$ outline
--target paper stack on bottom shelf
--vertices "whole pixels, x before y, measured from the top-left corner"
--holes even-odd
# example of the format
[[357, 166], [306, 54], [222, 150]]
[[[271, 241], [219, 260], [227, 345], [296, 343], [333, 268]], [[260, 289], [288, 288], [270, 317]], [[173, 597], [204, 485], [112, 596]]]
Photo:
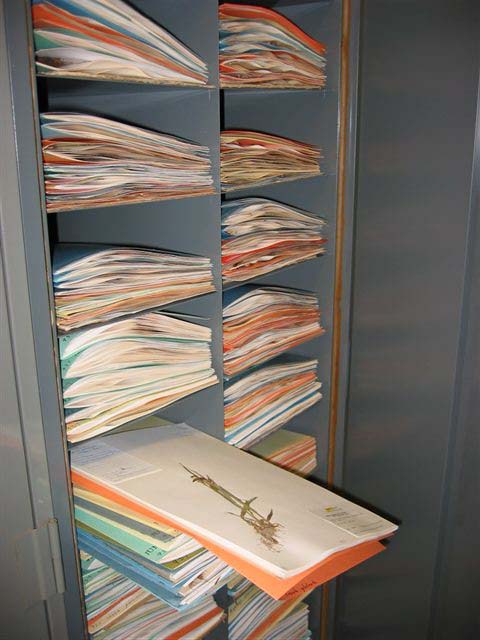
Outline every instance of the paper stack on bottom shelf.
[[143, 640], [147, 637], [151, 640], [174, 640], [187, 637], [191, 640], [200, 640], [222, 620], [224, 613], [211, 596], [201, 599], [198, 603], [184, 611], [180, 612], [166, 604], [132, 581], [89, 554], [81, 550], [81, 565], [88, 629], [91, 640]]
[[228, 640], [308, 640], [311, 636], [308, 626], [309, 607], [301, 600], [306, 594], [287, 602], [275, 600], [247, 580], [238, 576], [228, 583], [229, 595], [234, 599], [228, 610]]
[[299, 602], [294, 609], [290, 612], [281, 620], [264, 636], [263, 640], [309, 640], [313, 637], [308, 627], [308, 623], [309, 609], [307, 604], [303, 602]]

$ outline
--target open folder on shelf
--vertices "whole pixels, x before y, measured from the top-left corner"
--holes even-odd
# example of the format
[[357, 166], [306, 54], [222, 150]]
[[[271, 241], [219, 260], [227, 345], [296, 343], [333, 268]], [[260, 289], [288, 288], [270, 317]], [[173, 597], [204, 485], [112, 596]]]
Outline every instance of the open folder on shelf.
[[322, 88], [325, 84], [325, 45], [310, 37], [297, 26], [280, 13], [264, 7], [231, 3], [226, 3], [219, 6], [220, 30], [220, 83], [223, 88], [251, 87], [270, 88]]
[[57, 327], [64, 331], [95, 323], [107, 321], [123, 315], [135, 313], [213, 291], [212, 264], [210, 258], [137, 247], [73, 243], [60, 243], [55, 246], [53, 258], [53, 279]]
[[33, 0], [32, 14], [36, 55], [36, 67], [38, 75], [103, 80], [111, 80], [180, 85], [206, 85], [208, 78], [208, 71], [205, 63], [189, 49], [164, 29], [121, 0]]
[[282, 137], [257, 131], [239, 130], [223, 130], [220, 137], [221, 173], [222, 190], [226, 192], [230, 191], [273, 183], [317, 176], [321, 174], [319, 163], [321, 156], [320, 150], [312, 145]]
[[110, 119], [82, 113], [51, 112], [40, 115], [46, 204], [47, 212], [57, 212], [78, 209], [204, 195], [214, 193], [213, 181], [208, 147], [173, 136], [141, 128]]
[[304, 261], [324, 253], [326, 240], [322, 231], [326, 223], [322, 218], [276, 201], [262, 198], [244, 198], [225, 202], [222, 205], [222, 274], [225, 283], [247, 280], [270, 272], [277, 269]]
[[324, 333], [320, 320], [320, 311], [317, 297], [313, 294], [299, 290], [271, 286], [257, 287], [250, 284], [225, 292], [223, 303], [224, 371], [227, 379], [251, 367], [258, 365], [303, 342]]
[[84, 551], [80, 551], [81, 569], [88, 629], [91, 640], [125, 640], [142, 637], [147, 638], [163, 638], [163, 640], [176, 640], [187, 637], [199, 638], [212, 629], [223, 619], [224, 612], [215, 602], [212, 596], [205, 597], [186, 611], [180, 612], [166, 604], [132, 581]]
[[379, 541], [394, 533], [398, 526], [327, 490], [186, 425], [182, 424], [156, 427], [111, 435], [75, 446], [71, 453], [72, 478], [76, 486], [99, 494], [141, 515], [157, 519], [187, 534], [274, 598], [291, 598], [311, 589], [382, 550], [383, 546]]
[[317, 378], [318, 361], [314, 359], [309, 360], [284, 356], [280, 357], [268, 366], [263, 366], [239, 376], [226, 384], [224, 392], [224, 410], [225, 438], [227, 442], [241, 448], [249, 448], [320, 400], [322, 396], [320, 392], [321, 384]]
[[150, 311], [92, 328], [78, 330], [59, 336], [59, 346], [67, 438], [71, 442], [78, 442], [111, 430], [123, 424], [154, 412], [180, 399], [218, 382], [212, 363], [211, 344], [211, 329], [182, 319], [173, 315]]

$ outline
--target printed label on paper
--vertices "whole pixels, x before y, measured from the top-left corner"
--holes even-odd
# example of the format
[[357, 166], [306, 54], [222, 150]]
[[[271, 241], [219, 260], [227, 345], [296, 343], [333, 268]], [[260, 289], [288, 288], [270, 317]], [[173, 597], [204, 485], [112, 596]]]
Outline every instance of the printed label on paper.
[[378, 532], [380, 533], [384, 528], [384, 521], [373, 514], [367, 513], [356, 513], [339, 506], [330, 506], [310, 511], [314, 514], [356, 537], [370, 536]]
[[77, 468], [81, 471], [100, 477], [105, 481], [115, 484], [141, 476], [159, 471], [159, 468], [132, 455], [123, 452], [119, 449], [103, 442], [99, 441], [93, 441], [74, 448], [71, 454], [72, 466]]

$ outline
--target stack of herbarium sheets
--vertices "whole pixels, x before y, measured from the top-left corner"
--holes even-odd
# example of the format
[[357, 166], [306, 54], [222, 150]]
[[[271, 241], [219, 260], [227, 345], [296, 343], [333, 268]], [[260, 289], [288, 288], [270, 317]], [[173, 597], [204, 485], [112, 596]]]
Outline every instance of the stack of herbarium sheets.
[[246, 285], [224, 293], [223, 320], [224, 344], [224, 372], [227, 377], [231, 377], [253, 366], [258, 365], [303, 342], [324, 333], [320, 320], [320, 312], [318, 298], [313, 294], [295, 289], [275, 287], [256, 287], [252, 285]]
[[297, 88], [309, 89], [322, 88], [325, 84], [325, 46], [308, 35], [282, 14], [265, 7], [232, 3], [226, 3], [219, 6], [220, 30], [220, 81], [223, 88], [257, 87], [262, 88]]
[[308, 627], [309, 608], [302, 600], [308, 594], [303, 594], [289, 601], [280, 601], [273, 599], [250, 582], [237, 575], [229, 584], [229, 595], [234, 599], [228, 610], [228, 634], [229, 640], [298, 640], [307, 640], [312, 637]]
[[276, 201], [262, 198], [243, 198], [223, 203], [222, 208], [222, 275], [225, 283], [240, 282], [313, 258], [324, 253], [326, 240], [323, 230], [326, 223], [322, 218]]
[[221, 176], [222, 190], [226, 192], [244, 188], [317, 176], [321, 173], [319, 163], [321, 156], [321, 151], [316, 147], [306, 143], [262, 132], [242, 130], [226, 130], [221, 132]]
[[32, 12], [37, 71], [38, 75], [97, 80], [110, 80], [175, 85], [206, 85], [208, 78], [207, 66], [200, 58], [163, 28], [121, 0], [33, 0]]
[[216, 603], [211, 595], [201, 599], [189, 608], [179, 611], [168, 605], [136, 583], [86, 552], [80, 551], [81, 565], [88, 629], [91, 640], [128, 640], [146, 638], [161, 640], [175, 640], [179, 638], [201, 638], [220, 622], [225, 613]]
[[48, 212], [53, 212], [204, 195], [214, 193], [209, 151], [207, 147], [183, 139], [105, 118], [83, 113], [61, 113], [41, 113], [41, 127], [46, 206]]
[[[225, 385], [224, 397], [225, 409], [225, 438], [227, 442], [241, 448], [249, 448], [319, 401], [322, 397], [320, 391], [321, 385], [317, 377], [317, 359], [310, 360], [281, 356], [272, 363], [266, 366], [257, 368], [238, 377]], [[266, 451], [264, 457], [270, 453]]]

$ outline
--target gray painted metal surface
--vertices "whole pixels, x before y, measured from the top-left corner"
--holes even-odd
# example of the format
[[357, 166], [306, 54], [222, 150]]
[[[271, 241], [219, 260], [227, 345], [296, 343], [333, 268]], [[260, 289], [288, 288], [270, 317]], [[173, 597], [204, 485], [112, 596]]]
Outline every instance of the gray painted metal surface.
[[[341, 343], [340, 347], [337, 420], [334, 446], [335, 447], [333, 481], [335, 490], [341, 490], [343, 481], [344, 459], [344, 447], [346, 436], [347, 391], [349, 386], [350, 364], [352, 272], [354, 247], [357, 137], [357, 120], [359, 81], [359, 52], [361, 6], [359, 2], [352, 2], [350, 8], [348, 66], [348, 123], [345, 174], [344, 203], [344, 221], [342, 263], [342, 286], [340, 304], [341, 322]], [[336, 615], [339, 580], [335, 579], [328, 584], [328, 609], [326, 625], [326, 633], [328, 640], [332, 640], [335, 636]]]
[[480, 173], [480, 98], [477, 104], [477, 115], [473, 174], [462, 314], [462, 332], [458, 353], [454, 403], [445, 482], [441, 540], [435, 576], [436, 583], [429, 634], [429, 640], [447, 640], [454, 638], [480, 638], [480, 611], [478, 607], [478, 595], [480, 591], [480, 555], [477, 550], [480, 537], [480, 511], [478, 507], [480, 491], [480, 431], [479, 427], [480, 407]]
[[[336, 638], [340, 640], [424, 640], [431, 638], [475, 639], [467, 622], [459, 630], [451, 603], [441, 618], [450, 625], [429, 636], [431, 611], [438, 585], [437, 559], [443, 538], [441, 531], [445, 494], [455, 489], [447, 473], [452, 434], [460, 423], [453, 420], [458, 403], [456, 374], [464, 325], [462, 310], [469, 217], [469, 204], [478, 78], [478, 3], [462, 1], [370, 1], [364, 2], [361, 47], [357, 195], [354, 270], [350, 388], [346, 437], [344, 486], [347, 491], [401, 521], [401, 528], [385, 552], [341, 578]], [[468, 492], [451, 494], [460, 516], [473, 501], [471, 482], [475, 477], [473, 418], [478, 395], [478, 364], [467, 359], [461, 367], [469, 386], [463, 390], [463, 448], [472, 443], [463, 473], [458, 465], [452, 477]], [[466, 554], [478, 554], [478, 546], [467, 535], [468, 526], [455, 530], [455, 514], [450, 515], [449, 563], [463, 559], [458, 570], [451, 563], [442, 579], [461, 589], [454, 603], [473, 602], [468, 590], [475, 578], [466, 571]], [[470, 326], [469, 343], [474, 347], [475, 324]], [[448, 604], [444, 591], [440, 609]]]
[[[41, 598], [49, 596], [51, 584], [48, 574], [43, 576], [46, 589], [42, 589], [42, 575], [37, 571], [34, 539], [47, 542], [36, 549], [44, 556], [49, 553], [48, 540], [41, 533], [54, 515], [55, 502], [50, 493], [51, 467], [47, 466], [48, 437], [43, 428], [46, 416], [42, 402], [42, 386], [49, 364], [44, 362], [45, 370], [38, 369], [36, 357], [41, 349], [32, 326], [32, 317], [35, 313], [35, 296], [31, 297], [28, 261], [33, 262], [40, 275], [45, 272], [41, 226], [39, 241], [30, 253], [28, 235], [39, 231], [34, 222], [27, 232], [21, 215], [29, 205], [29, 192], [24, 193], [18, 181], [17, 150], [19, 135], [30, 136], [33, 124], [31, 113], [27, 115], [31, 99], [26, 101], [17, 111], [18, 120], [14, 120], [12, 102], [18, 80], [22, 83], [21, 57], [29, 52], [24, 39], [25, 31], [21, 5], [0, 2], [0, 111], [3, 117], [0, 132], [0, 147], [2, 151], [0, 178], [1, 205], [0, 210], [2, 276], [0, 280], [1, 298], [0, 323], [2, 352], [1, 363], [2, 384], [1, 409], [2, 440], [0, 451], [0, 467], [2, 471], [2, 546], [1, 637], [20, 639], [34, 637], [64, 638], [67, 632], [63, 595], [53, 595], [43, 602]], [[23, 22], [18, 22], [19, 30], [12, 27], [13, 12], [19, 8]], [[16, 59], [11, 44], [12, 36], [18, 46], [25, 45]], [[30, 211], [40, 223], [40, 210], [33, 205]], [[25, 129], [18, 131], [25, 115], [27, 119]], [[50, 331], [46, 336], [44, 349], [52, 338]], [[14, 66], [17, 72], [14, 79], [9, 72]], [[48, 312], [48, 295], [42, 304]], [[73, 584], [78, 596], [77, 580], [73, 576]], [[48, 558], [44, 557], [44, 569], [48, 569]], [[31, 166], [27, 161], [25, 179]], [[55, 368], [51, 377], [55, 383]], [[36, 183], [32, 184], [34, 194]], [[41, 289], [35, 292], [41, 296]], [[71, 536], [68, 543], [72, 547]]]
[[65, 452], [52, 329], [52, 316], [48, 284], [49, 262], [46, 253], [46, 231], [42, 218], [37, 155], [37, 145], [30, 59], [31, 47], [28, 28], [30, 15], [27, 2], [3, 2], [5, 33], [3, 41], [9, 53], [0, 57], [3, 65], [1, 77], [4, 87], [0, 95], [12, 102], [2, 113], [3, 133], [6, 137], [2, 149], [5, 171], [2, 187], [2, 248], [6, 278], [6, 287], [11, 300], [12, 334], [17, 370], [17, 387], [23, 414], [24, 441], [36, 528], [54, 516], [58, 518], [67, 592], [58, 598], [50, 615], [50, 633], [52, 638], [65, 638], [65, 606], [68, 610], [68, 632], [71, 637], [82, 638], [84, 625], [80, 607], [78, 572], [65, 461]]
[[0, 435], [1, 439], [0, 456], [1, 481], [2, 485], [1, 517], [2, 543], [0, 547], [0, 554], [3, 577], [0, 584], [1, 607], [0, 612], [1, 638], [28, 639], [29, 630], [35, 629], [39, 640], [47, 640], [49, 636], [48, 614], [44, 602], [38, 600], [38, 586], [35, 575], [33, 550], [26, 545], [22, 545], [22, 541], [35, 526], [24, 447], [21, 418], [16, 386], [14, 357], [13, 357], [2, 262], [0, 260], [0, 357], [2, 365], [0, 369], [1, 399], [1, 410]]
[[350, 355], [352, 275], [352, 267], [354, 251], [354, 244], [357, 156], [357, 118], [359, 85], [360, 45], [360, 12], [361, 3], [353, 1], [350, 7], [348, 78], [348, 121], [345, 175], [343, 249], [342, 262], [341, 325], [341, 349], [339, 366], [340, 370], [338, 395], [339, 399], [336, 434], [334, 483], [335, 487], [341, 487], [343, 478], [343, 463], [347, 405], [346, 401], [349, 377]]

